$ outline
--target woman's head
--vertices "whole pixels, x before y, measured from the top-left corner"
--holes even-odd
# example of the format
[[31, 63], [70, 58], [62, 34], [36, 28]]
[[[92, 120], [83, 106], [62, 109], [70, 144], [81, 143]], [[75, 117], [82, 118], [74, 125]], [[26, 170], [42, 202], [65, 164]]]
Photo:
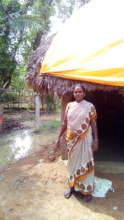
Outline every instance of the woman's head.
[[80, 102], [84, 99], [85, 95], [86, 92], [84, 87], [82, 85], [78, 84], [77, 83], [74, 87], [74, 97], [77, 102]]

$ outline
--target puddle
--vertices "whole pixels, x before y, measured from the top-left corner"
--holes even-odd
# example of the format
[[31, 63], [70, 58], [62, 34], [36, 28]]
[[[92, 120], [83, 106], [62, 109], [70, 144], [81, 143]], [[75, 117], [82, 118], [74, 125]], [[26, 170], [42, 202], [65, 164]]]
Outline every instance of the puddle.
[[[59, 118], [59, 114], [44, 114], [43, 116], [42, 114], [41, 126], [39, 130], [35, 130], [34, 121], [32, 120], [28, 120], [23, 122], [24, 129], [18, 130], [11, 130], [10, 132], [6, 133], [0, 134], [0, 171], [4, 168], [10, 163], [20, 159], [28, 155], [33, 152], [38, 150], [41, 146], [45, 144], [49, 144], [56, 140], [58, 135], [58, 130], [54, 126], [56, 122], [60, 124]], [[47, 126], [46, 127], [46, 128], [43, 127]]]

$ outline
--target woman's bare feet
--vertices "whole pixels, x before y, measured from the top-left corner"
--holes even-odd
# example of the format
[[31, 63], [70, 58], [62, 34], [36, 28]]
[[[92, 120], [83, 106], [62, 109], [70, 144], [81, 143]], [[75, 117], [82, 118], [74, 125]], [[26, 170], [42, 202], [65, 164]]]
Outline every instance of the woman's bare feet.
[[72, 196], [73, 190], [73, 188], [67, 188], [64, 193], [64, 197], [67, 199], [68, 199]]

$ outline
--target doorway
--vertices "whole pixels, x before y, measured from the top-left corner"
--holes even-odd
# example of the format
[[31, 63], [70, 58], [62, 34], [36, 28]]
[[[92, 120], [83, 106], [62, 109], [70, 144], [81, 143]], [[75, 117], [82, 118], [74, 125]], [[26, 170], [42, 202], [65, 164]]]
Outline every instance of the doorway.
[[89, 93], [87, 99], [92, 102], [96, 106], [98, 117], [98, 123], [99, 143], [99, 151], [95, 154], [96, 160], [109, 161], [124, 161], [124, 96], [117, 91], [113, 90], [114, 91], [110, 91], [96, 90], [95, 92]]

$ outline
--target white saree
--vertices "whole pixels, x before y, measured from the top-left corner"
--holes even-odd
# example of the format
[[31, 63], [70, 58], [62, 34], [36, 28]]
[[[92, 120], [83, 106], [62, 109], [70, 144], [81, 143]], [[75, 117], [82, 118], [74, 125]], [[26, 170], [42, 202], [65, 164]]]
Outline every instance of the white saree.
[[68, 172], [68, 183], [69, 187], [74, 187], [75, 191], [80, 191], [83, 195], [92, 194], [94, 189], [94, 161], [92, 149], [92, 140], [93, 142], [92, 133], [92, 129], [90, 125], [91, 118], [96, 118], [96, 112], [95, 108], [93, 104], [85, 100], [84, 100], [79, 103], [75, 101], [75, 102], [68, 103], [66, 110], [67, 112], [67, 133], [66, 138], [68, 150], [68, 166], [67, 164]]

